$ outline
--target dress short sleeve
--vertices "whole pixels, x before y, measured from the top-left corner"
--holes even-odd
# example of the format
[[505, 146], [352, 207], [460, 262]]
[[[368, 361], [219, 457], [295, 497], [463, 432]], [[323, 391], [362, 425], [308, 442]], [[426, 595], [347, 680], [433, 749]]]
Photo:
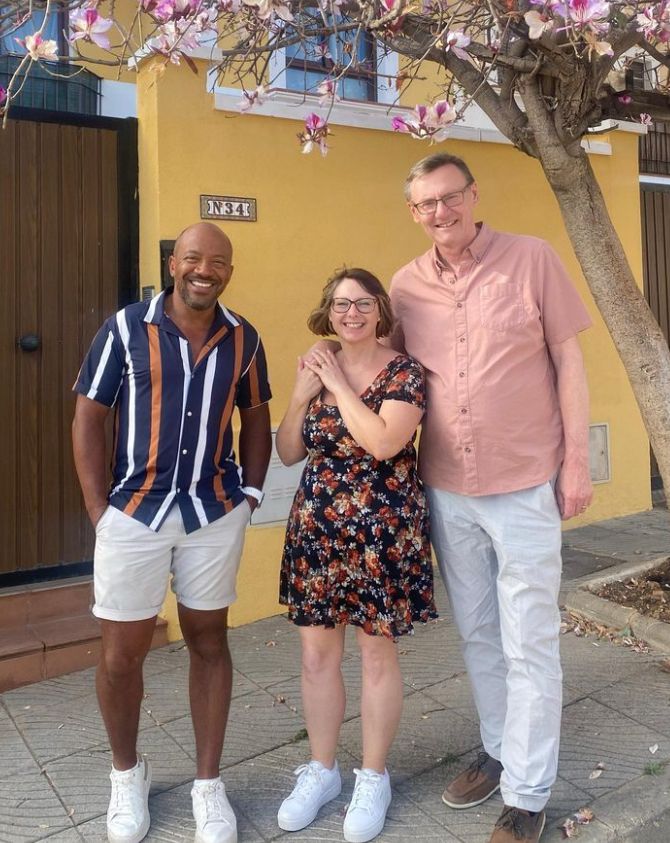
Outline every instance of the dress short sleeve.
[[412, 358], [401, 354], [389, 364], [389, 377], [384, 390], [384, 400], [400, 401], [414, 405], [425, 411], [426, 405], [426, 391], [425, 374], [422, 366]]

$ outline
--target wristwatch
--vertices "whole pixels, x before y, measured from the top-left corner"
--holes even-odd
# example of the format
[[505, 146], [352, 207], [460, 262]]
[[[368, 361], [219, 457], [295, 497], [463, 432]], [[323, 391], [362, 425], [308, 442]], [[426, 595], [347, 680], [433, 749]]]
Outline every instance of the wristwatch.
[[265, 495], [263, 491], [257, 488], [250, 486], [241, 486], [241, 490], [244, 494], [253, 498], [257, 501], [259, 508], [263, 501]]

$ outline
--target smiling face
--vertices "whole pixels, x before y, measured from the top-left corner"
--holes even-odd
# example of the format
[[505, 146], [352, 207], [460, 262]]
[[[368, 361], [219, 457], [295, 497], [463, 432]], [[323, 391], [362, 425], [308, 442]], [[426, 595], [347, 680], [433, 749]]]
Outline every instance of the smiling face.
[[[376, 340], [376, 330], [380, 317], [379, 307], [375, 297], [370, 293], [358, 282], [351, 278], [344, 278], [334, 290], [332, 298], [329, 317], [334, 332], [342, 341], [351, 343], [372, 340]], [[347, 299], [354, 301], [361, 299], [375, 301], [371, 312], [361, 313], [356, 306], [352, 304], [346, 313], [337, 313], [332, 306], [332, 301], [339, 299]]]
[[[477, 185], [473, 183], [467, 187], [467, 179], [461, 170], [453, 164], [448, 164], [417, 178], [411, 184], [409, 205], [414, 221], [420, 224], [441, 253], [447, 258], [458, 257], [474, 239], [477, 233], [474, 216], [478, 198]], [[436, 210], [429, 214], [420, 214], [415, 206], [423, 201], [437, 199], [463, 191], [461, 203], [450, 208], [442, 202], [438, 202]]]
[[174, 253], [170, 258], [169, 269], [174, 281], [175, 292], [188, 308], [198, 311], [207, 311], [213, 309], [219, 296], [228, 284], [233, 271], [232, 260], [232, 246], [230, 241], [222, 231], [212, 224], [201, 223], [188, 228], [181, 234], [176, 243]]

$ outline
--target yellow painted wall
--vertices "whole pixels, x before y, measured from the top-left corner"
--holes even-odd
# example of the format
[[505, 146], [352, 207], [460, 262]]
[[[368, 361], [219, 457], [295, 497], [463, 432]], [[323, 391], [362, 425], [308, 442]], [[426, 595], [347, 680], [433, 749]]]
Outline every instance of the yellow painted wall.
[[[173, 239], [181, 229], [199, 219], [199, 194], [216, 194], [254, 197], [258, 204], [258, 223], [230, 222], [224, 226], [235, 247], [235, 274], [224, 298], [227, 305], [245, 315], [260, 330], [268, 355], [274, 398], [271, 405], [273, 424], [278, 424], [288, 400], [297, 356], [313, 341], [304, 323], [329, 273], [344, 262], [369, 268], [387, 282], [396, 269], [429, 247], [422, 230], [411, 222], [401, 191], [409, 166], [432, 149], [407, 137], [380, 131], [335, 127], [329, 156], [301, 155], [295, 136], [301, 123], [280, 119], [215, 111], [213, 97], [205, 92], [203, 64], [200, 76], [170, 66], [159, 78], [148, 69], [139, 74], [140, 153], [141, 284], [159, 284], [158, 239]], [[597, 486], [589, 521], [645, 510], [650, 506], [648, 445], [626, 376], [586, 287], [564, 231], [558, 208], [537, 163], [507, 145], [448, 141], [437, 147], [466, 157], [480, 184], [481, 216], [494, 228], [533, 234], [550, 240], [564, 259], [594, 319], [595, 327], [582, 336], [591, 387], [593, 422], [609, 422], [611, 432], [612, 482]], [[617, 227], [635, 269], [640, 273], [641, 258], [636, 135], [613, 133], [614, 156], [591, 156]], [[250, 528], [239, 581], [239, 600], [231, 609], [232, 626], [280, 611], [276, 600], [278, 567], [283, 537], [283, 525]], [[587, 522], [575, 519], [570, 526]]]

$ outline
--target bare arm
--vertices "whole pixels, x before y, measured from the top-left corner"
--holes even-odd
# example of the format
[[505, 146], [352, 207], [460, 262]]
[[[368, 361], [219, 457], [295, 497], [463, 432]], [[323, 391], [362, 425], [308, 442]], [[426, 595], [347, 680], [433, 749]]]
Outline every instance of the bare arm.
[[[240, 408], [241, 429], [239, 438], [240, 464], [244, 485], [262, 489], [270, 458], [272, 446], [269, 407], [267, 403], [251, 408]], [[258, 504], [255, 498], [247, 496], [252, 512]]]
[[589, 424], [589, 403], [588, 388], [582, 353], [576, 337], [572, 337], [562, 343], [548, 346], [557, 377], [557, 388], [564, 433], [565, 453], [557, 481], [557, 498], [562, 518], [566, 520], [584, 512], [592, 500], [588, 446]]
[[310, 401], [322, 390], [322, 383], [319, 377], [306, 367], [300, 358], [298, 362], [295, 386], [286, 412], [281, 422], [276, 435], [276, 448], [282, 462], [286, 465], [292, 465], [304, 459], [307, 453], [304, 445], [302, 433], [304, 420]]
[[110, 411], [109, 407], [79, 394], [77, 398], [72, 429], [74, 460], [87, 511], [94, 528], [108, 505], [108, 459], [106, 451], [105, 421]]
[[348, 384], [333, 354], [328, 351], [323, 352], [317, 351], [312, 354], [318, 361], [318, 365], [306, 361], [305, 365], [320, 375], [325, 386], [335, 395], [340, 412], [347, 428], [358, 444], [378, 460], [385, 460], [394, 456], [410, 441], [422, 418], [423, 412], [420, 408], [402, 401], [392, 400], [384, 401], [378, 414], [369, 408], [364, 403]]

